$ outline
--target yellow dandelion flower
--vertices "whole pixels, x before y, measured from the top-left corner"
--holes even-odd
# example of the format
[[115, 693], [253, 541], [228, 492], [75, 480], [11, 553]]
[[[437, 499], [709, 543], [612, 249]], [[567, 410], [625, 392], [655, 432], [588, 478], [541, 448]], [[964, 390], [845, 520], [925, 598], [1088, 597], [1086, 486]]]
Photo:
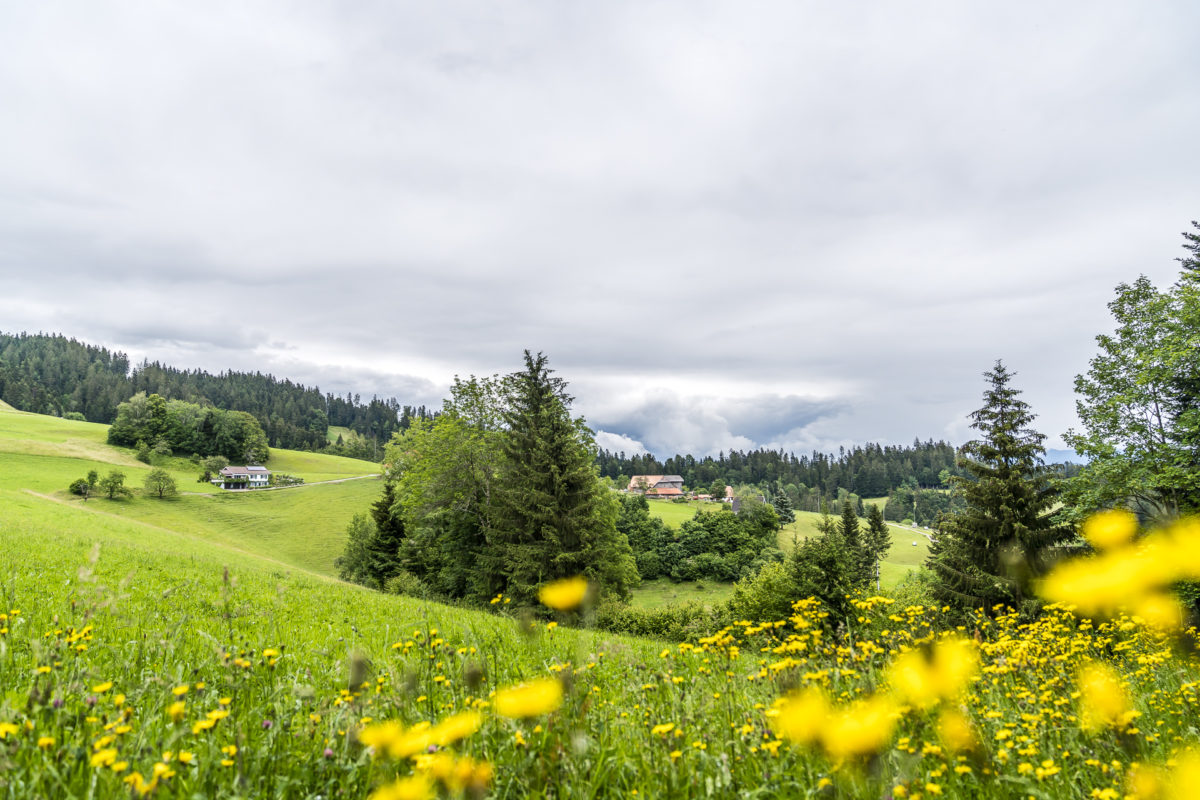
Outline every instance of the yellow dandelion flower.
[[1093, 662], [1085, 666], [1081, 669], [1077, 679], [1080, 692], [1081, 716], [1081, 725], [1085, 731], [1093, 731], [1109, 727], [1118, 726], [1123, 716], [1129, 709], [1128, 695], [1120, 678], [1113, 669], [1105, 665]]
[[112, 681], [106, 681], [92, 687], [92, 691], [97, 694], [101, 694], [106, 692], [111, 689], [114, 685]]
[[42, 736], [37, 741], [37, 747], [43, 749], [48, 749], [54, 746], [55, 742], [55, 738], [50, 736]]
[[555, 678], [543, 678], [498, 691], [493, 700], [493, 707], [498, 714], [512, 718], [526, 718], [550, 713], [558, 709], [562, 704], [563, 692], [562, 684]]
[[826, 751], [834, 758], [852, 757], [876, 753], [883, 749], [890, 738], [900, 713], [892, 699], [883, 694], [852, 703], [840, 712], [830, 716], [825, 727], [821, 732], [821, 740]]
[[94, 753], [90, 760], [91, 767], [104, 767], [111, 766], [116, 760], [118, 752], [115, 748], [103, 748]]
[[475, 733], [482, 725], [482, 715], [474, 711], [468, 711], [451, 716], [442, 721], [430, 731], [430, 736], [434, 743], [440, 746], [452, 744]]
[[0, 722], [0, 740], [4, 739], [11, 734], [17, 734], [20, 729], [17, 724]]
[[417, 774], [394, 782], [381, 787], [370, 794], [368, 800], [427, 800], [434, 796], [434, 788], [429, 778], [422, 774]]
[[1109, 549], [1122, 546], [1131, 541], [1137, 530], [1138, 525], [1136, 516], [1126, 510], [1109, 510], [1094, 515], [1087, 520], [1082, 527], [1083, 536], [1097, 549]]
[[817, 740], [830, 712], [828, 701], [820, 690], [811, 688], [803, 692], [781, 699], [768, 713], [772, 730], [780, 737], [797, 744], [808, 744]]
[[968, 718], [958, 710], [948, 709], [939, 714], [937, 729], [939, 737], [945, 746], [955, 753], [973, 750], [978, 746], [978, 738]]
[[968, 640], [955, 637], [947, 637], [936, 642], [931, 648], [914, 650], [902, 654], [896, 658], [888, 672], [889, 681], [894, 690], [909, 703], [921, 708], [927, 708], [944, 699], [953, 698], [967, 685], [978, 669], [978, 654], [973, 644]]
[[588, 584], [587, 579], [581, 576], [561, 580], [545, 585], [539, 590], [539, 599], [542, 604], [559, 611], [567, 611], [575, 608], [582, 604], [588, 591]]
[[176, 697], [180, 697], [188, 693], [190, 687], [186, 684], [177, 686], [172, 689], [172, 694], [176, 696]]
[[186, 712], [186, 703], [183, 701], [174, 701], [168, 708], [166, 713], [176, 722], [180, 721]]

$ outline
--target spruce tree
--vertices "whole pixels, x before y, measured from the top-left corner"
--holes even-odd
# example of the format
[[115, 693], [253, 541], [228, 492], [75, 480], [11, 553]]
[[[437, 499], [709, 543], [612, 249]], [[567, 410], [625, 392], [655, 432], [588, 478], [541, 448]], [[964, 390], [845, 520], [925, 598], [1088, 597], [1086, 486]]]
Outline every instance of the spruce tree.
[[545, 354], [524, 352], [525, 368], [509, 377], [509, 402], [504, 412], [507, 430], [503, 440], [495, 531], [488, 559], [498, 564], [507, 581], [507, 591], [516, 598], [531, 603], [541, 583], [582, 574], [598, 585], [602, 591], [626, 597], [629, 587], [637, 581], [637, 570], [627, 538], [616, 530], [617, 503], [600, 482], [594, 466], [594, 441], [582, 419], [571, 419], [565, 381], [552, 375]]
[[843, 500], [841, 519], [837, 527], [842, 537], [847, 557], [850, 562], [850, 572], [855, 586], [865, 585], [869, 579], [868, 555], [864, 546], [858, 519], [852, 500], [848, 497]]
[[865, 549], [867, 553], [869, 566], [868, 579], [875, 578], [877, 590], [879, 586], [879, 563], [888, 552], [892, 544], [890, 529], [887, 525], [877, 503], [870, 503], [867, 518], [867, 526], [864, 537]]
[[1051, 549], [1074, 536], [1070, 527], [1054, 522], [1050, 510], [1056, 498], [1042, 459], [1044, 435], [1029, 427], [1035, 416], [1016, 390], [1009, 385], [1012, 375], [998, 359], [993, 369], [983, 374], [987, 382], [983, 407], [971, 414], [972, 427], [982, 435], [961, 448], [958, 464], [968, 475], [952, 477], [953, 487], [965, 501], [966, 509], [945, 515], [927, 563], [937, 576], [933, 589], [940, 602], [964, 608], [979, 608], [989, 613], [998, 605], [1033, 611], [1037, 602], [1028, 595], [1032, 580], [1044, 572]]
[[795, 515], [792, 504], [786, 493], [780, 492], [774, 497], [773, 504], [781, 524], [787, 524], [795, 521]]
[[401, 571], [400, 547], [405, 538], [405, 529], [403, 521], [395, 505], [395, 487], [391, 481], [386, 481], [380, 499], [373, 504], [370, 512], [375, 528], [366, 545], [369, 562], [367, 572], [379, 588], [383, 588], [389, 578], [393, 577]]

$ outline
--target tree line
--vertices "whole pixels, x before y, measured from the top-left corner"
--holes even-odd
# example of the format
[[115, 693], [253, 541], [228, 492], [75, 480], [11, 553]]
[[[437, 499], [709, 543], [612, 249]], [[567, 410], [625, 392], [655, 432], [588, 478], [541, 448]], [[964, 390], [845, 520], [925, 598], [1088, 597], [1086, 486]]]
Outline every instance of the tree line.
[[[20, 410], [110, 424], [116, 419], [118, 406], [137, 393], [252, 414], [261, 426], [270, 446], [292, 449], [325, 450], [341, 455], [378, 460], [381, 447], [392, 434], [432, 415], [424, 406], [401, 405], [395, 398], [365, 400], [356, 393], [341, 397], [267, 374], [230, 371], [214, 374], [201, 370], [181, 370], [148, 360], [132, 367], [126, 354], [52, 334], [0, 334], [0, 399]], [[329, 426], [349, 427], [358, 437], [331, 446], [326, 438]]]
[[737, 451], [699, 458], [689, 455], [676, 455], [662, 461], [649, 454], [628, 455], [600, 450], [597, 460], [601, 475], [618, 481], [639, 474], [679, 474], [690, 488], [707, 488], [718, 480], [730, 485], [752, 485], [764, 489], [787, 493], [792, 503], [800, 510], [820, 511], [819, 507], [808, 508], [814, 498], [827, 503], [839, 497], [840, 489], [864, 497], [880, 497], [905, 484], [928, 489], [944, 487], [947, 476], [957, 473], [955, 448], [947, 442], [917, 439], [907, 447], [871, 443], [849, 449], [839, 448], [838, 455], [816, 452], [806, 455], [761, 449], [745, 452]]

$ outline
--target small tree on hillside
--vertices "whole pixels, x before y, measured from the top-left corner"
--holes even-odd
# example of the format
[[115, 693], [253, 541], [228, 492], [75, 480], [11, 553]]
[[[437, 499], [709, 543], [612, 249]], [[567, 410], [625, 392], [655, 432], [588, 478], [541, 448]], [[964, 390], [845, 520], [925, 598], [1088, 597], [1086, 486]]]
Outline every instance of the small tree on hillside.
[[147, 493], [155, 495], [161, 499], [166, 497], [173, 496], [177, 493], [177, 488], [174, 480], [164, 468], [153, 468], [147, 475], [144, 482], [144, 487]]
[[376, 584], [371, 570], [372, 554], [369, 546], [377, 533], [370, 515], [359, 513], [354, 515], [347, 528], [347, 541], [343, 554], [335, 560], [335, 566], [338, 570], [339, 577], [343, 580], [375, 588], [382, 588], [381, 584]]
[[1036, 603], [1029, 595], [1030, 582], [1045, 571], [1048, 551], [1074, 536], [1071, 528], [1052, 521], [1050, 510], [1056, 499], [1042, 460], [1044, 435], [1028, 427], [1035, 417], [1009, 383], [1012, 376], [1000, 361], [984, 375], [987, 381], [983, 407], [971, 414], [972, 426], [983, 436], [962, 446], [959, 464], [969, 475], [951, 479], [967, 504], [965, 510], [947, 515], [934, 541], [928, 563], [936, 575], [935, 594], [943, 603], [990, 612], [998, 604], [1020, 609]]
[[99, 488], [106, 494], [107, 498], [111, 500], [121, 497], [131, 496], [131, 490], [124, 486], [125, 474], [118, 470], [112, 470], [109, 474], [99, 481]]
[[780, 492], [774, 497], [773, 504], [781, 524], [787, 524], [795, 521], [795, 515], [792, 504], [786, 493]]

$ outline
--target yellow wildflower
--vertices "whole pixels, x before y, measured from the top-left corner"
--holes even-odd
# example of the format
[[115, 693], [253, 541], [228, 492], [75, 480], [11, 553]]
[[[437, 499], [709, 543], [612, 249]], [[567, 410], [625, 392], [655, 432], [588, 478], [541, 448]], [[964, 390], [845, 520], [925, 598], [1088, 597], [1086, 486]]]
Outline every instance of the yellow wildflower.
[[37, 744], [37, 748], [46, 749], [53, 747], [55, 743], [55, 738], [50, 736], [43, 736], [38, 739]]
[[897, 657], [888, 672], [889, 680], [894, 690], [909, 703], [921, 708], [927, 708], [944, 699], [951, 699], [962, 690], [978, 669], [978, 654], [973, 644], [968, 640], [952, 637], [940, 639], [929, 649], [912, 650]]
[[778, 736], [798, 744], [808, 744], [818, 739], [822, 728], [829, 713], [829, 705], [822, 691], [811, 688], [802, 693], [789, 696], [778, 702], [768, 714], [772, 728]]
[[381, 787], [370, 794], [368, 800], [427, 800], [434, 796], [433, 786], [428, 777], [422, 774], [417, 774], [394, 782]]
[[834, 758], [854, 757], [879, 752], [891, 737], [899, 712], [892, 700], [887, 696], [879, 695], [852, 703], [841, 711], [829, 717], [825, 727], [821, 732], [821, 740], [827, 752]]
[[498, 691], [493, 701], [494, 711], [503, 716], [513, 718], [523, 718], [536, 716], [553, 712], [561, 706], [563, 695], [562, 684], [555, 678], [542, 678]]
[[167, 708], [167, 715], [171, 717], [173, 721], [177, 722], [185, 715], [186, 705], [184, 701], [176, 701]]
[[454, 715], [445, 719], [431, 730], [430, 737], [434, 744], [441, 746], [449, 745], [475, 733], [482, 725], [482, 715], [474, 711], [469, 711]]
[[561, 580], [545, 585], [539, 590], [539, 599], [542, 604], [559, 611], [567, 611], [575, 608], [582, 604], [588, 591], [588, 583], [585, 577], [580, 576]]
[[112, 681], [106, 681], [92, 687], [92, 691], [97, 694], [101, 694], [111, 689], [114, 685]]
[[1131, 541], [1137, 529], [1137, 518], [1131, 513], [1124, 510], [1109, 510], [1094, 515], [1087, 520], [1082, 527], [1083, 536], [1095, 547], [1102, 550], [1122, 546]]
[[1085, 730], [1092, 731], [1118, 725], [1129, 706], [1128, 696], [1122, 681], [1112, 668], [1096, 662], [1083, 666], [1078, 676], [1078, 683], [1081, 696], [1081, 725]]

